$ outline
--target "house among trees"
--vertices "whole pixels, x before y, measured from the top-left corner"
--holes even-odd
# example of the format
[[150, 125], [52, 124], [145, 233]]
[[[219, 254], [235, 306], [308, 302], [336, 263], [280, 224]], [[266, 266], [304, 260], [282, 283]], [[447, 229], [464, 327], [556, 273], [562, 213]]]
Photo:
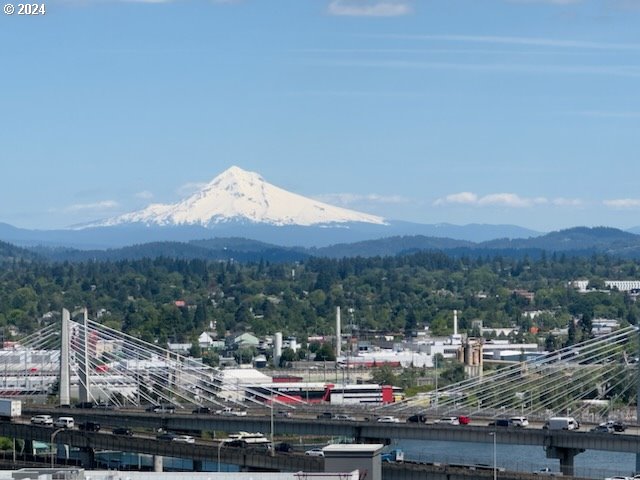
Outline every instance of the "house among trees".
[[238, 348], [249, 347], [258, 347], [260, 340], [255, 336], [249, 333], [244, 333], [234, 338], [234, 343]]
[[198, 340], [198, 345], [203, 349], [208, 349], [214, 346], [215, 342], [209, 333], [205, 332], [203, 332], [199, 335]]

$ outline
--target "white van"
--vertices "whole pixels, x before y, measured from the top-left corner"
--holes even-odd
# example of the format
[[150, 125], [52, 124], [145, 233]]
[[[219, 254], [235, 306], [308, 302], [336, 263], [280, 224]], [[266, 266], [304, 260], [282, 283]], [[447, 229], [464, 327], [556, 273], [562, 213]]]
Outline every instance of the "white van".
[[518, 416], [514, 417], [511, 417], [509, 420], [510, 425], [516, 427], [525, 427], [529, 425], [529, 423], [527, 417], [523, 416]]
[[543, 427], [544, 429], [555, 430], [579, 430], [580, 426], [579, 422], [572, 417], [550, 417], [547, 421]]
[[65, 428], [70, 429], [74, 428], [75, 424], [74, 419], [73, 417], [58, 417], [54, 423], [54, 426], [60, 428]]

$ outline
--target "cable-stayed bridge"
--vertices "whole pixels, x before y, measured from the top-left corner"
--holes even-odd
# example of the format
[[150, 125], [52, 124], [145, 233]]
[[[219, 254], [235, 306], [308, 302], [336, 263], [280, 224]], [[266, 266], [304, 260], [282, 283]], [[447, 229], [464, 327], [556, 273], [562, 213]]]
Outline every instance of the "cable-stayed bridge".
[[[230, 404], [269, 406], [273, 398], [268, 390], [252, 391], [251, 387], [225, 378], [224, 371], [142, 340], [89, 319], [85, 310], [80, 310], [81, 319], [74, 321], [67, 310], [63, 310], [62, 322], [52, 324], [24, 338], [11, 349], [0, 350], [0, 363], [4, 368], [4, 379], [0, 386], [5, 395], [13, 393], [43, 393], [57, 390], [60, 405], [70, 405], [72, 383], [80, 402], [107, 401], [116, 406], [151, 404], [165, 404], [183, 408], [195, 406], [221, 406]], [[530, 416], [544, 418], [552, 415], [569, 414], [579, 418], [584, 415], [607, 417], [616, 408], [626, 412], [635, 411], [638, 380], [638, 328], [631, 326], [528, 360], [486, 369], [483, 375], [438, 388], [393, 404], [378, 407], [381, 414], [409, 414], [419, 412], [431, 415], [460, 414], [491, 417], [503, 414], [525, 413]], [[289, 407], [304, 403], [292, 398], [285, 402]]]
[[412, 412], [418, 410], [427, 414], [458, 414], [492, 416], [519, 413], [541, 418], [562, 414], [570, 414], [578, 418], [586, 414], [590, 418], [598, 418], [613, 415], [616, 408], [628, 417], [631, 405], [635, 413], [638, 381], [638, 328], [630, 326], [599, 337], [595, 338], [528, 360], [501, 366], [492, 370], [486, 370], [482, 376], [471, 378], [382, 408], [396, 412]]
[[[223, 371], [90, 320], [85, 310], [79, 312], [82, 318], [77, 321], [64, 309], [61, 323], [51, 325], [26, 337], [11, 349], [0, 350], [0, 360], [5, 369], [4, 383], [0, 388], [5, 393], [41, 393], [57, 390], [60, 405], [71, 405], [73, 387], [80, 402], [107, 401], [115, 406], [172, 405], [185, 411], [196, 406], [220, 407], [235, 404], [245, 407], [249, 404], [268, 412], [283, 394], [263, 388], [259, 390], [226, 379]], [[521, 414], [540, 419], [563, 414], [592, 421], [623, 416], [628, 423], [637, 423], [638, 328], [626, 327], [605, 335], [540, 356], [533, 360], [523, 361], [485, 370], [481, 376], [453, 384], [434, 388], [431, 392], [388, 405], [367, 406], [368, 414], [409, 416], [418, 413], [432, 417], [452, 415], [492, 418]], [[578, 443], [574, 438], [552, 433], [541, 435], [533, 431], [519, 433], [521, 442], [544, 443], [569, 471], [576, 453], [602, 443], [601, 439], [581, 438]], [[313, 428], [338, 431], [342, 429], [374, 433], [377, 426], [335, 425], [307, 420], [308, 427], [291, 421], [290, 430]], [[399, 434], [427, 438], [426, 434], [451, 436], [446, 429], [419, 430], [408, 426]], [[290, 397], [283, 407], [305, 409], [304, 401]], [[470, 431], [465, 436], [486, 437], [486, 432]], [[178, 426], [188, 422], [186, 417], [172, 420]], [[627, 452], [629, 439], [619, 438]], [[121, 409], [119, 416], [128, 415]]]

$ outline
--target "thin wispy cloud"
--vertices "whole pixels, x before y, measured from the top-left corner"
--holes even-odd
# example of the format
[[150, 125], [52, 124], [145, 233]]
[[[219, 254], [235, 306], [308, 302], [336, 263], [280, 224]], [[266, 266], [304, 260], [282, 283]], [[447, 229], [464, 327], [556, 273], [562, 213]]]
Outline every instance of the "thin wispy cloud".
[[171, 3], [176, 0], [119, 0], [120, 2], [127, 3], [135, 3], [154, 4], [164, 4]]
[[581, 199], [575, 198], [566, 198], [560, 197], [552, 200], [551, 204], [558, 206], [580, 207], [584, 205], [584, 203]]
[[206, 182], [189, 182], [180, 186], [176, 191], [177, 194], [183, 196], [190, 195], [202, 189], [206, 184]]
[[640, 199], [634, 198], [623, 198], [621, 199], [617, 199], [607, 200], [603, 201], [603, 204], [608, 207], [616, 209], [634, 209], [640, 207]]
[[137, 192], [134, 196], [137, 198], [141, 199], [148, 200], [154, 197], [153, 193], [149, 191], [145, 190], [146, 191]]
[[425, 62], [417, 61], [375, 60], [334, 60], [325, 62], [313, 62], [316, 64], [330, 66], [350, 68], [373, 68], [406, 69], [450, 70], [493, 73], [494, 72], [509, 73], [542, 74], [591, 75], [630, 77], [635, 78], [640, 77], [640, 66], [634, 65], [614, 65], [610, 66], [596, 65], [550, 65], [528, 64], [470, 63]]
[[388, 204], [398, 204], [407, 203], [410, 201], [408, 198], [398, 195], [363, 194], [345, 193], [333, 193], [329, 194], [316, 195], [314, 198], [326, 203], [347, 206], [365, 203]]
[[[183, 2], [183, 0], [50, 0], [54, 3], [73, 5], [81, 5], [85, 6], [94, 3], [121, 3], [142, 4], [157, 5]], [[216, 5], [217, 4], [223, 5], [240, 3], [244, 0], [208, 0], [207, 3]]]
[[[295, 49], [291, 51], [294, 53], [317, 54], [329, 54], [348, 55], [352, 54], [375, 55], [399, 55], [403, 54], [410, 55], [441, 54], [448, 55], [453, 54], [472, 55], [494, 55], [498, 54], [513, 55], [515, 50], [507, 48], [498, 49], [494, 48], [481, 48], [472, 45], [465, 48], [434, 48], [430, 47], [422, 48], [329, 48]], [[516, 51], [518, 55], [544, 56], [573, 55], [579, 54], [588, 55], [592, 52], [584, 51], [555, 49], [557, 50], [551, 50], [540, 48], [541, 49], [521, 50]]]
[[495, 193], [482, 196], [472, 192], [459, 192], [437, 199], [433, 204], [437, 206], [458, 205], [464, 205], [480, 207], [487, 207], [494, 206], [514, 208], [526, 208], [543, 205], [551, 204], [557, 206], [566, 206], [575, 207], [583, 205], [580, 199], [557, 198], [549, 200], [547, 197], [525, 197], [512, 193]]
[[423, 92], [399, 91], [358, 91], [354, 90], [344, 91], [326, 90], [328, 91], [298, 91], [288, 92], [283, 95], [295, 97], [342, 97], [383, 98], [406, 98], [411, 99], [428, 96]]
[[69, 212], [90, 211], [102, 211], [111, 210], [119, 207], [119, 203], [113, 200], [105, 200], [97, 202], [82, 204], [76, 204], [70, 205], [65, 208], [65, 211]]
[[575, 4], [582, 3], [582, 0], [508, 0], [509, 3], [518, 3], [525, 4], [536, 3], [540, 3], [556, 5], [560, 5], [562, 6]]
[[572, 114], [581, 116], [586, 117], [603, 118], [607, 118], [636, 119], [640, 118], [640, 112], [634, 111], [612, 111], [590, 110], [583, 111], [571, 112]]
[[554, 38], [532, 37], [496, 36], [470, 35], [417, 35], [395, 34], [393, 35], [384, 35], [381, 37], [409, 40], [441, 41], [452, 42], [460, 42], [478, 44], [496, 44], [516, 46], [529, 46], [580, 49], [615, 50], [640, 50], [640, 44], [634, 43], [615, 43], [560, 39]]
[[410, 5], [404, 1], [398, 1], [362, 0], [332, 0], [328, 5], [327, 10], [329, 14], [339, 16], [381, 17], [394, 17], [407, 15], [412, 12]]

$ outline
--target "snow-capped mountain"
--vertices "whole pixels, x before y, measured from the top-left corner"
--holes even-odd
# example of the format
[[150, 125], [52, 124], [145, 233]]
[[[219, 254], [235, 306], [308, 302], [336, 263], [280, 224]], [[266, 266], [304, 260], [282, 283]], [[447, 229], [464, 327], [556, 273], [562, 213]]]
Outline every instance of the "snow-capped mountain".
[[174, 204], [153, 204], [144, 209], [86, 225], [82, 227], [106, 227], [130, 224], [142, 224], [152, 226], [177, 226], [194, 225], [206, 227], [232, 222], [245, 222], [278, 226], [315, 226], [333, 224], [361, 223], [379, 225], [386, 225], [385, 219], [380, 217], [334, 206], [286, 191], [267, 182], [258, 174], [233, 166], [216, 177], [199, 191], [184, 200]]

